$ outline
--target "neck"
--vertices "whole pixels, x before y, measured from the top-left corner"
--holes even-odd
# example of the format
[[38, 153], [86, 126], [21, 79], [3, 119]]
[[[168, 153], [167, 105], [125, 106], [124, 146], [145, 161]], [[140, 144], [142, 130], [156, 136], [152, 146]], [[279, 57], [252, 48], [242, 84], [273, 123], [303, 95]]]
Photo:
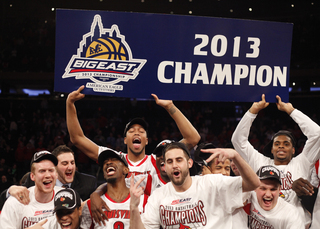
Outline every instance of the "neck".
[[287, 161], [274, 160], [274, 164], [277, 165], [288, 165], [290, 161], [289, 162]]
[[107, 185], [107, 192], [106, 192], [110, 197], [111, 198], [116, 202], [121, 202], [129, 196], [130, 190], [126, 185], [124, 177], [121, 181], [117, 181], [113, 183], [108, 182]]
[[42, 203], [47, 203], [51, 201], [53, 197], [54, 193], [54, 190], [50, 191], [52, 192], [46, 193], [44, 192], [39, 190], [36, 185], [35, 190], [35, 198], [37, 202]]
[[188, 175], [185, 180], [185, 182], [181, 185], [178, 186], [173, 183], [172, 183], [174, 187], [177, 192], [183, 192], [187, 190], [191, 187], [192, 183], [192, 179], [190, 175]]
[[145, 156], [145, 150], [144, 150], [140, 153], [133, 153], [129, 148], [128, 151], [128, 157], [130, 161], [135, 162], [142, 160]]

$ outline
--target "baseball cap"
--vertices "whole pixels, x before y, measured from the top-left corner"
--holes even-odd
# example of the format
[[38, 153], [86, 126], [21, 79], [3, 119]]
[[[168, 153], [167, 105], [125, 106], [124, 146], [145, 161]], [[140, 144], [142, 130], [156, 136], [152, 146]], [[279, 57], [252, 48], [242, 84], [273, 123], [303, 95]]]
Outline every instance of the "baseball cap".
[[125, 155], [110, 148], [107, 148], [107, 149], [101, 152], [98, 157], [98, 164], [102, 167], [103, 167], [104, 161], [108, 158], [113, 157], [117, 158], [122, 161], [125, 165], [126, 166], [128, 167], [128, 163], [125, 157]]
[[141, 125], [144, 128], [147, 133], [148, 131], [148, 124], [144, 119], [140, 118], [135, 118], [133, 119], [129, 122], [127, 123], [125, 128], [124, 131], [124, 137], [125, 137], [127, 132], [130, 128], [132, 125], [137, 124]]
[[173, 143], [171, 142], [175, 142], [172, 140], [164, 140], [160, 142], [156, 147], [153, 152], [154, 155], [155, 153], [156, 157], [160, 157], [162, 154], [163, 150], [167, 145], [168, 144]]
[[43, 150], [45, 151], [40, 151], [35, 153], [32, 158], [31, 160], [30, 167], [33, 163], [37, 163], [43, 160], [48, 160], [52, 161], [55, 166], [57, 166], [58, 162], [57, 157], [52, 154], [48, 151], [47, 151]]
[[81, 202], [80, 195], [74, 190], [70, 188], [65, 188], [67, 189], [63, 189], [57, 192], [54, 198], [54, 212], [56, 212], [60, 210], [73, 210], [77, 207], [79, 207], [81, 206]]
[[266, 146], [265, 146], [263, 150], [264, 154], [265, 155], [270, 157], [273, 158], [273, 156], [271, 152], [271, 151], [273, 144], [274, 138], [278, 136], [283, 135], [288, 136], [291, 140], [293, 147], [295, 147], [295, 145], [296, 141], [294, 136], [293, 135], [290, 131], [282, 130], [281, 130], [279, 131], [273, 135], [273, 136], [269, 143], [268, 142]]
[[280, 171], [275, 167], [271, 165], [266, 165], [268, 166], [264, 166], [260, 167], [256, 174], [257, 174], [260, 180], [269, 179], [274, 179], [278, 181], [281, 185]]

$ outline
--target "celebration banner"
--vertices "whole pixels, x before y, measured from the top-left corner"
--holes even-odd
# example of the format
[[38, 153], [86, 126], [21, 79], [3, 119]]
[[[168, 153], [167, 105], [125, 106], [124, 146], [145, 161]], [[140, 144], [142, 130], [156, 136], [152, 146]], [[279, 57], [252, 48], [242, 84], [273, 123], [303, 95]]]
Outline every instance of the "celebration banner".
[[70, 92], [85, 84], [84, 94], [149, 99], [152, 92], [163, 99], [201, 101], [233, 101], [248, 102], [259, 101], [264, 92], [268, 101], [275, 102], [275, 96], [280, 95], [284, 102], [289, 100], [289, 87], [290, 59], [293, 24], [285, 23], [208, 17], [137, 13], [58, 9], [56, 13], [56, 36], [55, 79], [54, 90], [58, 92]]

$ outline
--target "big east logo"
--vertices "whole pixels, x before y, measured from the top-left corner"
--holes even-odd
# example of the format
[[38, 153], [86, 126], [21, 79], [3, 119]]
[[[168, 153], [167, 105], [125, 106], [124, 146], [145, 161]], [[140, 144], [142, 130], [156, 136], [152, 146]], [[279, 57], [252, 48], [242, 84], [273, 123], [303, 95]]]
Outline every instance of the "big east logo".
[[82, 41], [81, 41], [77, 50], [77, 54], [72, 56], [65, 70], [65, 72], [62, 78], [74, 77], [77, 79], [89, 79], [94, 83], [87, 83], [86, 87], [91, 88], [96, 92], [113, 93], [117, 90], [123, 90], [123, 85], [114, 85], [122, 81], [126, 82], [130, 80], [134, 80], [138, 75], [140, 70], [147, 61], [143, 59], [133, 59], [131, 49], [125, 40], [125, 36], [120, 34], [118, 26], [114, 25], [109, 29], [104, 29], [100, 15], [95, 15], [94, 19], [92, 23], [90, 32], [84, 35]]

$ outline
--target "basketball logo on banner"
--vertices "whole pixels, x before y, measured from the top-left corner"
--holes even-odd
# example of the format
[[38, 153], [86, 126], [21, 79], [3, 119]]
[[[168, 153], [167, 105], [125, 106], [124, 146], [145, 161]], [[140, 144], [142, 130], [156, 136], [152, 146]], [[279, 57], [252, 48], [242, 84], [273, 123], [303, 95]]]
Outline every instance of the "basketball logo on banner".
[[79, 48], [77, 50], [77, 54], [72, 56], [65, 70], [65, 72], [62, 78], [74, 77], [77, 79], [89, 79], [93, 82], [88, 82], [86, 85], [87, 88], [91, 88], [96, 92], [114, 93], [117, 90], [123, 90], [123, 85], [114, 85], [122, 81], [126, 82], [130, 80], [134, 80], [138, 75], [140, 70], [147, 61], [144, 59], [134, 59], [130, 48], [125, 40], [125, 36], [120, 34], [118, 26], [114, 25], [109, 29], [104, 29], [100, 15], [95, 15], [90, 32], [84, 35], [82, 40], [79, 44]]

